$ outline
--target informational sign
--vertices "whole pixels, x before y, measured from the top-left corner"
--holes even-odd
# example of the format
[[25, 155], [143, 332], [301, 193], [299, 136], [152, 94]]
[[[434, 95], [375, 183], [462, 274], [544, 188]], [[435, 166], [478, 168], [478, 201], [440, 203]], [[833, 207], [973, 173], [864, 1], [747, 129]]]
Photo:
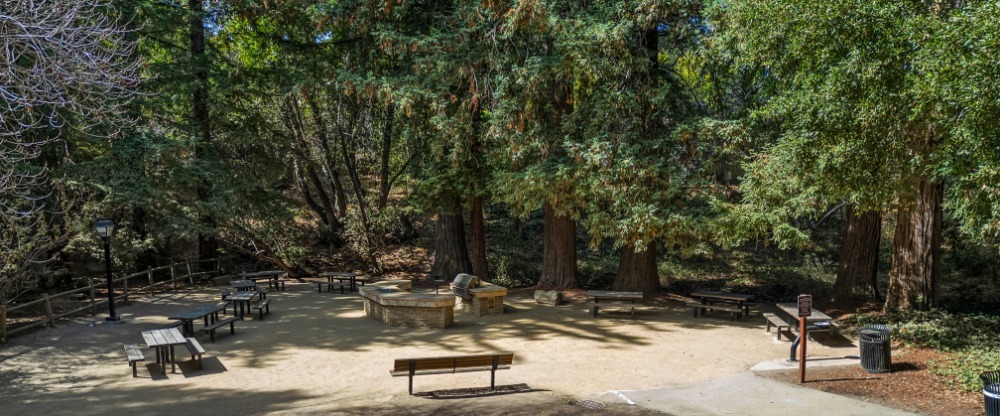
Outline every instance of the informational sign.
[[798, 296], [797, 300], [798, 314], [799, 317], [809, 317], [812, 313], [812, 299], [811, 295], [802, 294]]

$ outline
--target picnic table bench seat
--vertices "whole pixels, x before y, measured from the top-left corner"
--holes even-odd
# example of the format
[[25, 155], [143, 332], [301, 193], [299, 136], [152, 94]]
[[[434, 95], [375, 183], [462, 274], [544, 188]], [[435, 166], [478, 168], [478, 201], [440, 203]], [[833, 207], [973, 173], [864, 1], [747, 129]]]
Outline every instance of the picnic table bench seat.
[[436, 357], [395, 359], [394, 368], [390, 372], [392, 376], [409, 376], [409, 394], [413, 395], [413, 376], [418, 375], [442, 374], [462, 372], [491, 371], [491, 390], [495, 390], [495, 371], [503, 369], [509, 369], [513, 360], [513, 353], [509, 352], [499, 353]]
[[737, 306], [728, 306], [724, 304], [718, 304], [712, 305], [695, 302], [691, 302], [686, 304], [687, 307], [693, 308], [696, 319], [700, 313], [703, 317], [706, 309], [717, 311], [729, 312], [731, 316], [731, 320], [735, 321], [738, 318], [742, 318], [745, 309]]
[[607, 303], [604, 302], [590, 306], [589, 312], [592, 317], [596, 317], [599, 311], [608, 311], [629, 312], [634, 320], [636, 310], [654, 310], [658, 307], [652, 305], [648, 305], [639, 303]]
[[240, 319], [237, 315], [226, 319], [222, 319], [211, 325], [203, 327], [202, 331], [210, 334], [210, 339], [214, 344], [214, 339], [215, 333], [217, 329], [226, 325], [227, 323], [230, 327], [231, 334], [235, 334], [235, 330], [234, 325], [236, 321]]
[[196, 363], [197, 367], [199, 370], [203, 368], [202, 363], [202, 357], [205, 352], [204, 348], [200, 344], [195, 338], [188, 337], [186, 340], [186, 346], [191, 356], [192, 361]]
[[137, 362], [145, 360], [144, 356], [138, 345], [134, 344], [125, 344], [124, 349], [127, 355], [128, 363], [132, 369], [133, 377], [137, 377]]
[[259, 302], [253, 306], [253, 309], [257, 310], [259, 314], [259, 318], [257, 319], [263, 320], [263, 315], [265, 311], [269, 314], [269, 304], [272, 299], [264, 299]]
[[783, 326], [787, 330], [791, 331], [791, 325], [773, 313], [764, 313], [763, 316], [767, 321], [767, 325], [766, 330], [769, 334], [771, 326], [775, 326], [776, 330], [776, 339], [779, 340], [781, 339], [781, 331]]
[[332, 292], [334, 287], [338, 288], [341, 294], [345, 293], [345, 288], [349, 289], [350, 287], [349, 283], [341, 282], [327, 282], [319, 281], [315, 283], [319, 286], [317, 288], [318, 292], [322, 293], [322, 289], [325, 285], [328, 292]]

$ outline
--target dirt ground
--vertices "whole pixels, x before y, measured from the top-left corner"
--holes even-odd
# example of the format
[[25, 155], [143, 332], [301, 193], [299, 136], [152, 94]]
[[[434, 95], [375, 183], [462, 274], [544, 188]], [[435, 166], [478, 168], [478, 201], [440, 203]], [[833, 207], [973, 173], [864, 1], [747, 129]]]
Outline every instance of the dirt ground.
[[[659, 388], [705, 381], [744, 372], [756, 363], [787, 356], [789, 344], [764, 332], [763, 318], [756, 316], [733, 323], [724, 315], [695, 318], [681, 304], [665, 301], [662, 308], [638, 312], [635, 320], [626, 314], [604, 313], [592, 319], [579, 297], [557, 307], [536, 304], [527, 290], [508, 295], [504, 315], [478, 317], [457, 308], [454, 327], [439, 330], [388, 327], [365, 316], [358, 294], [316, 293], [314, 283], [289, 283], [287, 291], [271, 293], [271, 315], [237, 322], [235, 336], [221, 330], [214, 344], [201, 334], [197, 335], [207, 351], [203, 370], [197, 371], [181, 350], [178, 373], [159, 374], [150, 350], [135, 379], [126, 363], [122, 344], [143, 342], [139, 332], [168, 325], [167, 315], [218, 301], [218, 288], [204, 287], [157, 294], [118, 308], [124, 324], [106, 324], [100, 315], [61, 322], [58, 327], [16, 337], [0, 349], [0, 400], [4, 415], [117, 414], [167, 415], [230, 414], [655, 414], [642, 408], [585, 400], [605, 391]], [[391, 377], [388, 371], [396, 358], [487, 352], [514, 351], [516, 360], [510, 370], [497, 372], [498, 385], [527, 385], [527, 391], [500, 395], [474, 395], [460, 399], [434, 398], [407, 395], [407, 377]], [[414, 391], [427, 392], [488, 386], [489, 373], [462, 373], [415, 377]], [[856, 354], [856, 346], [842, 339], [828, 343], [810, 343], [811, 357], [840, 357]], [[434, 291], [431, 287], [417, 287], [413, 291]]]

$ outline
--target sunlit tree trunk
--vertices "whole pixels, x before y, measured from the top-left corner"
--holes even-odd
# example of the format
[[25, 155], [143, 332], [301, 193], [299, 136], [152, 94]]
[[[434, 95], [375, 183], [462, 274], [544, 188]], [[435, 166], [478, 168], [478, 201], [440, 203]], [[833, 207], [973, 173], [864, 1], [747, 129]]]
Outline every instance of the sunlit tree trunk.
[[884, 311], [926, 310], [936, 306], [938, 281], [940, 273], [940, 256], [943, 184], [932, 182], [926, 179], [918, 179], [916, 186], [917, 192], [913, 205], [899, 207], [897, 215], [889, 283]]
[[441, 209], [438, 214], [438, 231], [435, 242], [434, 262], [431, 269], [431, 276], [447, 280], [453, 280], [456, 275], [462, 273], [471, 273], [472, 269], [469, 259], [465, 236], [465, 231], [460, 201], [454, 193], [447, 193], [441, 197]]
[[471, 234], [470, 239], [471, 245], [470, 250], [473, 274], [485, 280], [489, 281], [490, 277], [489, 275], [486, 251], [486, 245], [483, 202], [482, 196], [475, 196], [472, 201], [472, 206], [470, 212], [470, 230]]
[[613, 283], [612, 289], [618, 291], [642, 292], [646, 294], [655, 293], [661, 290], [656, 260], [656, 244], [649, 244], [645, 250], [636, 252], [633, 246], [622, 247], [617, 275]]
[[576, 276], [577, 267], [576, 242], [576, 222], [568, 216], [556, 214], [554, 208], [547, 202], [544, 209], [544, 234], [543, 265], [542, 274], [538, 283], [538, 288], [548, 288], [569, 289], [578, 287]]

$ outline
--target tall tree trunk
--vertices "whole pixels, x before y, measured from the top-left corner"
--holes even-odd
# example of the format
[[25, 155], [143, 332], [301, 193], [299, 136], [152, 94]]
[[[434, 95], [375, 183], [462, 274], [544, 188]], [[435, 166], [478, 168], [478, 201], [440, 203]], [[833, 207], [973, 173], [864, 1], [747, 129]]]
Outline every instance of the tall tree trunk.
[[[190, 30], [190, 44], [191, 60], [196, 78], [193, 93], [193, 118], [196, 124], [200, 137], [195, 149], [196, 157], [205, 159], [211, 144], [211, 130], [208, 103], [208, 76], [205, 59], [205, 37], [203, 0], [188, 0], [190, 16], [189, 26]], [[198, 233], [199, 259], [205, 260], [217, 257], [218, 253], [218, 241], [214, 233]], [[199, 200], [204, 201], [212, 197], [211, 185], [203, 177], [198, 186], [197, 192]], [[208, 228], [214, 228], [215, 220], [211, 213], [203, 212], [200, 216], [199, 221]], [[202, 271], [212, 270], [212, 262], [201, 262], [200, 267]]]
[[392, 137], [394, 117], [394, 104], [388, 103], [386, 110], [386, 117], [383, 132], [383, 140], [381, 152], [380, 185], [380, 190], [377, 208], [380, 211], [386, 208], [391, 184], [390, 160], [392, 144]]
[[656, 260], [656, 243], [650, 243], [644, 251], [636, 252], [633, 246], [623, 246], [621, 253], [617, 275], [611, 288], [616, 291], [642, 292], [646, 294], [655, 293], [661, 290]]
[[307, 172], [311, 182], [317, 190], [317, 194], [321, 202], [325, 219], [325, 223], [330, 226], [332, 230], [337, 231], [341, 229], [342, 225], [334, 209], [333, 204], [329, 196], [325, 190], [323, 183], [316, 171], [312, 166], [307, 166]]
[[438, 232], [435, 242], [435, 256], [431, 271], [431, 276], [451, 281], [457, 274], [473, 272], [469, 259], [466, 244], [464, 223], [461, 211], [461, 205], [457, 195], [450, 193], [442, 194], [441, 207], [438, 216]]
[[472, 199], [472, 206], [470, 211], [471, 247], [470, 249], [473, 274], [487, 281], [490, 279], [487, 260], [483, 203], [483, 197], [477, 196]]
[[[483, 197], [480, 193], [473, 196], [470, 213], [471, 243], [471, 257], [474, 274], [482, 279], [490, 280], [486, 248], [486, 235], [485, 231]], [[473, 162], [479, 165], [483, 153], [482, 144], [480, 140], [481, 128], [481, 113], [477, 101], [472, 103], [470, 112], [471, 138], [470, 148]], [[475, 168], [476, 187], [481, 186], [484, 181], [481, 168]], [[473, 84], [474, 88], [478, 89], [478, 84]]]
[[847, 301], [866, 300], [873, 296], [878, 288], [869, 286], [875, 281], [878, 261], [878, 250], [881, 232], [881, 214], [876, 211], [864, 212], [857, 216], [852, 205], [847, 205], [845, 212], [845, 222], [837, 277], [832, 289], [832, 298], [836, 301]]
[[943, 183], [935, 183], [925, 179], [918, 179], [916, 188], [917, 192], [913, 205], [899, 207], [897, 215], [889, 283], [884, 310], [889, 311], [925, 310], [936, 306], [938, 281], [940, 273], [940, 255], [943, 187]]
[[577, 265], [576, 242], [576, 223], [572, 218], [556, 214], [554, 208], [547, 202], [544, 208], [544, 242], [543, 269], [538, 284], [538, 288], [546, 288], [569, 289], [579, 287], [576, 277]]
[[323, 117], [319, 106], [312, 95], [306, 95], [307, 104], [310, 106], [313, 119], [316, 125], [317, 133], [323, 151], [323, 155], [325, 163], [325, 172], [329, 178], [334, 188], [334, 201], [337, 208], [336, 215], [341, 218], [346, 215], [347, 207], [347, 199], [332, 152], [329, 145], [328, 132], [326, 123]]

